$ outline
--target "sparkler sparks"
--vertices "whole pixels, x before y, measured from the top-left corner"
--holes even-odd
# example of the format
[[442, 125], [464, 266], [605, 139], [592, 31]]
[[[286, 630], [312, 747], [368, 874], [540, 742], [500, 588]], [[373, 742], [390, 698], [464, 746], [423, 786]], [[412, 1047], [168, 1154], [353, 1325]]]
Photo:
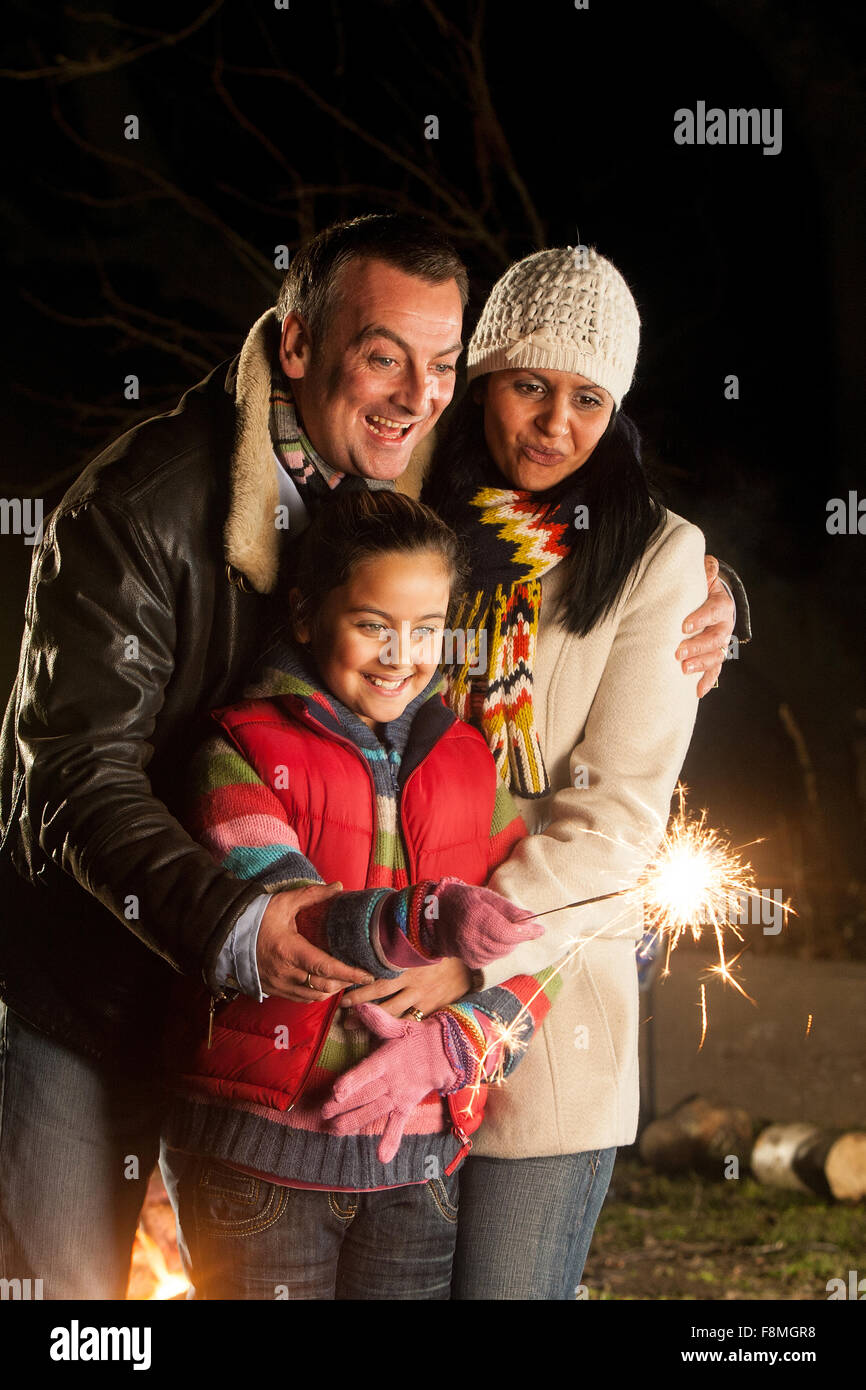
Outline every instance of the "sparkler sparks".
[[[670, 974], [670, 957], [686, 933], [698, 942], [706, 928], [713, 932], [719, 961], [705, 972], [736, 989], [743, 997], [754, 1003], [733, 972], [742, 951], [729, 959], [726, 948], [726, 931], [742, 942], [742, 907], [749, 899], [768, 900], [757, 888], [753, 869], [717, 830], [707, 826], [707, 810], [692, 818], [686, 813], [686, 786], [678, 784], [678, 807], [657, 847], [650, 854], [637, 884], [534, 915], [540, 917], [617, 897], [623, 898], [623, 932], [610, 931], [615, 922], [606, 924], [597, 931], [568, 941], [566, 953], [508, 1026], [498, 1017], [491, 1020], [494, 1039], [481, 1058], [481, 1074], [487, 1059], [497, 1054], [493, 1078], [487, 1078], [487, 1085], [500, 1083], [508, 1053], [521, 1052], [528, 1044], [528, 1010], [553, 975], [559, 974], [602, 930], [607, 937], [633, 932], [634, 907], [641, 907], [646, 931], [666, 947], [663, 978]], [[706, 988], [701, 982], [702, 1027], [699, 1050], [703, 1047], [708, 1027]], [[793, 911], [788, 901], [781, 905], [784, 923]], [[624, 844], [589, 828], [585, 833]], [[472, 1089], [478, 1092], [482, 1083], [481, 1076]]]
[[[663, 976], [670, 974], [670, 957], [685, 932], [689, 932], [695, 941], [699, 941], [705, 926], [713, 931], [718, 953], [718, 964], [709, 968], [709, 972], [735, 988], [745, 998], [750, 998], [731, 971], [741, 953], [728, 962], [725, 946], [725, 928], [729, 929], [739, 941], [743, 940], [738, 921], [740, 904], [750, 898], [765, 899], [757, 890], [753, 869], [723, 838], [718, 831], [707, 826], [707, 811], [703, 810], [695, 820], [688, 817], [685, 804], [686, 789], [681, 783], [678, 788], [679, 806], [655, 855], [643, 874], [643, 906], [646, 929], [667, 943]], [[781, 908], [785, 919], [791, 910], [786, 902]]]

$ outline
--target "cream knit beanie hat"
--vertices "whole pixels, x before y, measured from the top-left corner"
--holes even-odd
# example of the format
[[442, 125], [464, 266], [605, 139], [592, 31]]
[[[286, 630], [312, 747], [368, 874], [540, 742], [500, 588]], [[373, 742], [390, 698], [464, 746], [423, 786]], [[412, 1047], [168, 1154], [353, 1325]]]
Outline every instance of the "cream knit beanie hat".
[[503, 369], [542, 368], [577, 373], [605, 388], [613, 396], [617, 409], [631, 383], [638, 352], [640, 320], [636, 304], [626, 282], [611, 262], [598, 254], [594, 247], [544, 249], [512, 265], [492, 289], [469, 345], [467, 357], [467, 380]]

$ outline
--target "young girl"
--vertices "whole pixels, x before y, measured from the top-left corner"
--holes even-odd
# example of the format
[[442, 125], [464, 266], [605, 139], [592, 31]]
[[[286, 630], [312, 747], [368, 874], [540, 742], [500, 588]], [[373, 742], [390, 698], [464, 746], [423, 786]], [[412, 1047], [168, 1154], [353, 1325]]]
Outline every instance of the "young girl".
[[[381, 978], [452, 955], [477, 969], [542, 933], [524, 910], [480, 887], [526, 832], [481, 735], [456, 718], [442, 700], [437, 668], [458, 561], [456, 537], [429, 509], [394, 492], [365, 490], [338, 497], [302, 537], [290, 598], [295, 643], [275, 646], [253, 698], [213, 715], [221, 729], [197, 757], [190, 829], [224, 867], [270, 892], [338, 879], [346, 892], [298, 914], [299, 930], [336, 956]], [[370, 1031], [344, 1028], [340, 993], [310, 1005], [241, 995], [213, 1010], [209, 1039], [202, 1010], [189, 1012], [199, 1037], [187, 1053], [165, 1133], [163, 1163], [193, 1284], [201, 1298], [447, 1299], [455, 1235], [457, 1173], [483, 1109], [485, 1079], [508, 1072], [517, 1056], [500, 1043], [501, 1028], [520, 1018], [520, 1043], [527, 1042], [549, 1008], [558, 979], [548, 971], [536, 978], [522, 976], [423, 1018], [397, 1019], [368, 1004], [356, 1012], [378, 1037], [394, 1039], [375, 1050]], [[367, 1057], [348, 1094], [337, 1078]], [[400, 1068], [388, 1067], [397, 1046]]]

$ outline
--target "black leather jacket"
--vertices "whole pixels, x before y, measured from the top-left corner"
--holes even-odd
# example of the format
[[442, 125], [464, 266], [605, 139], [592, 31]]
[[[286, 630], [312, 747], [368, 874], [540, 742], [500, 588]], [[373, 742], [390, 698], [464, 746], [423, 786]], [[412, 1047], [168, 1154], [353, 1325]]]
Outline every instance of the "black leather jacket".
[[148, 1066], [158, 1055], [158, 1038], [176, 970], [202, 976], [213, 986], [213, 965], [232, 924], [260, 889], [231, 878], [181, 829], [168, 807], [178, 809], [193, 733], [211, 708], [236, 699], [271, 622], [270, 604], [225, 562], [223, 531], [229, 507], [231, 454], [236, 414], [232, 392], [233, 364], [225, 364], [187, 393], [174, 411], [143, 423], [116, 441], [85, 469], [50, 518], [33, 560], [18, 677], [5, 716], [0, 749], [0, 811], [4, 832], [0, 881], [0, 995], [36, 1027], [95, 1057]]

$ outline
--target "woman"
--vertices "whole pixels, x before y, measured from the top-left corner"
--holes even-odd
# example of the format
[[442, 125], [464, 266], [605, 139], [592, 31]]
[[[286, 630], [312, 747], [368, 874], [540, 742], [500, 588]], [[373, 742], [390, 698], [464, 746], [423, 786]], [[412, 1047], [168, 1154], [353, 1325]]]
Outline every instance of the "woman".
[[[642, 472], [637, 431], [618, 409], [633, 377], [639, 338], [639, 313], [622, 275], [596, 251], [541, 251], [510, 268], [493, 289], [467, 351], [469, 390], [435, 456], [423, 496], [467, 542], [473, 565], [467, 603], [456, 625], [487, 632], [488, 669], [475, 679], [467, 666], [449, 672], [451, 707], [479, 725], [531, 831], [490, 880], [493, 890], [540, 913], [634, 883], [661, 836], [698, 707], [696, 683], [673, 659], [682, 620], [706, 595], [701, 532], [657, 503]], [[389, 1009], [429, 1011], [475, 987], [489, 989], [521, 971], [530, 975], [562, 958], [575, 937], [583, 943], [564, 970], [560, 997], [506, 1086], [492, 1092], [474, 1151], [461, 1170], [459, 1236], [453, 1295], [459, 1299], [574, 1299], [591, 1236], [610, 1179], [616, 1148], [634, 1141], [638, 1114], [638, 997], [634, 942], [641, 936], [640, 914], [613, 901], [546, 917], [546, 935], [472, 976], [459, 962], [449, 962], [387, 987], [398, 992]], [[379, 983], [356, 992], [359, 1003], [387, 993]], [[364, 1009], [366, 1025], [375, 1028], [378, 1009]]]

